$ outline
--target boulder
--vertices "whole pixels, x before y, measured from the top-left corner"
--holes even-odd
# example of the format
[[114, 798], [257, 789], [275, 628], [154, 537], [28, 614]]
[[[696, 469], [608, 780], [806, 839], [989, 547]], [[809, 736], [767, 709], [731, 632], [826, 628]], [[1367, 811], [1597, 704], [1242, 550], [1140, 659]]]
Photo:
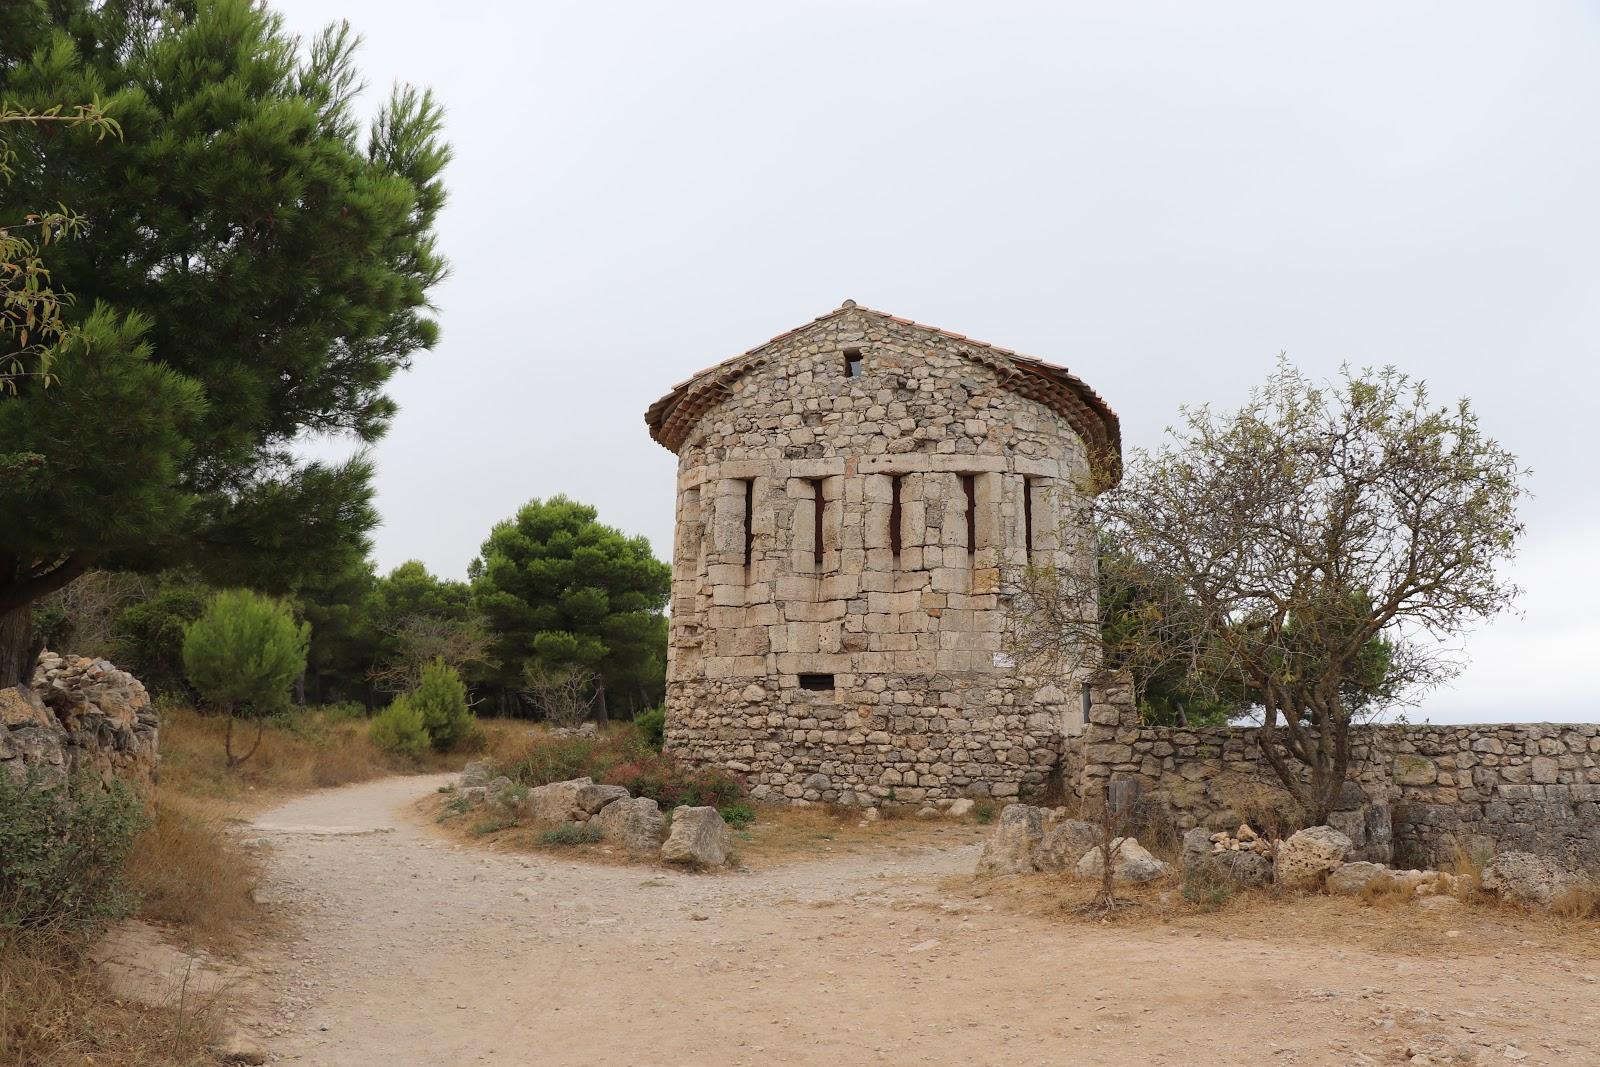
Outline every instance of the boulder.
[[1274, 870], [1272, 857], [1250, 849], [1231, 850], [1218, 853], [1214, 852], [1213, 834], [1201, 826], [1188, 831], [1183, 838], [1182, 865], [1185, 878], [1196, 877], [1214, 882], [1225, 881], [1243, 885], [1262, 885], [1272, 882]]
[[1343, 864], [1326, 876], [1326, 887], [1331, 894], [1357, 896], [1361, 894], [1378, 878], [1391, 876], [1393, 872], [1383, 865], [1367, 861], [1356, 861]]
[[579, 788], [575, 792], [573, 802], [575, 810], [580, 810], [588, 816], [596, 814], [615, 801], [626, 799], [631, 795], [625, 787], [606, 784], [591, 784]]
[[1342, 865], [1352, 846], [1349, 836], [1326, 825], [1312, 827], [1298, 831], [1279, 846], [1276, 857], [1276, 876], [1279, 883], [1290, 888], [1315, 888], [1321, 886], [1326, 877]]
[[586, 777], [577, 779], [538, 786], [530, 790], [526, 802], [526, 809], [529, 816], [537, 821], [549, 823], [560, 823], [568, 821], [585, 821], [589, 815], [588, 811], [580, 805], [578, 800], [580, 792], [594, 786], [592, 779]]
[[656, 800], [641, 797], [616, 799], [600, 810], [594, 821], [605, 837], [622, 845], [628, 852], [637, 854], [654, 853], [660, 850], [664, 820]]
[[1482, 887], [1512, 901], [1548, 907], [1564, 892], [1576, 886], [1578, 879], [1558, 863], [1546, 857], [1522, 851], [1501, 852], [1484, 868], [1481, 878]]
[[[1113, 854], [1113, 878], [1116, 883], [1143, 883], [1171, 873], [1172, 869], [1170, 865], [1156, 858], [1141, 846], [1134, 837], [1114, 839], [1111, 846]], [[1076, 865], [1074, 872], [1079, 878], [1101, 878], [1104, 868], [1103, 852], [1097, 845], [1084, 854]]]
[[466, 764], [460, 776], [459, 783], [460, 787], [486, 786], [492, 777], [494, 769], [493, 764], [489, 761], [471, 761]]
[[1059, 871], [1073, 868], [1089, 849], [1101, 839], [1100, 829], [1084, 821], [1065, 818], [1058, 818], [1051, 816], [1046, 822], [1042, 838], [1034, 850], [1034, 868], [1040, 871]]
[[679, 806], [674, 810], [669, 835], [659, 854], [664, 861], [702, 867], [718, 867], [727, 865], [731, 860], [732, 838], [725, 822], [716, 808], [708, 806], [697, 807]]
[[1351, 806], [1329, 813], [1327, 825], [1347, 836], [1352, 843], [1346, 858], [1351, 861], [1363, 860], [1386, 865], [1394, 860], [1394, 843], [1391, 808], [1386, 804], [1374, 803], [1351, 784], [1347, 783], [1350, 787], [1342, 800]]
[[962, 818], [972, 813], [975, 807], [975, 801], [969, 798], [960, 798], [951, 802], [946, 809], [947, 814], [955, 818]]
[[976, 873], [980, 875], [1000, 875], [1030, 873], [1036, 870], [1035, 853], [1044, 836], [1044, 811], [1038, 807], [1017, 803], [1004, 807], [994, 830], [985, 842], [977, 863]]

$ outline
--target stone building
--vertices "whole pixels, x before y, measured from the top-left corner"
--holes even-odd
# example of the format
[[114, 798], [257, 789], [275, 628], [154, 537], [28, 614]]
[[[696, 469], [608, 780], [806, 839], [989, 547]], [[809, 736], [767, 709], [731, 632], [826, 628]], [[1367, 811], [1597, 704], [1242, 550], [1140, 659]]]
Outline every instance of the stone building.
[[1052, 566], [1087, 547], [1064, 522], [1073, 502], [1117, 470], [1118, 417], [1086, 384], [1063, 368], [847, 302], [840, 308], [689, 378], [648, 409], [651, 437], [679, 455], [667, 696], [667, 749], [689, 761], [725, 766], [745, 775], [756, 798], [871, 803], [977, 795], [1007, 798], [1041, 793], [1062, 758], [1065, 738], [1082, 729], [1085, 700], [1077, 685], [1035, 684], [1017, 673], [1004, 649], [1010, 575], [1027, 563]]

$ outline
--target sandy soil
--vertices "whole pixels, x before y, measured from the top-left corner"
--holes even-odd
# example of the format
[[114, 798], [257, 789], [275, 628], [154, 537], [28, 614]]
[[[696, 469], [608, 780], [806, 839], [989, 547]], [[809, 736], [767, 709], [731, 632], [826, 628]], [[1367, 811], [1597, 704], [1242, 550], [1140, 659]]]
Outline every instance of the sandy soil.
[[1398, 1064], [1421, 1052], [1435, 1063], [1600, 1064], [1600, 963], [1554, 943], [1444, 936], [1463, 916], [1416, 914], [1440, 950], [1251, 930], [1224, 917], [1194, 923], [1107, 926], [1022, 913], [956, 876], [972, 870], [975, 846], [897, 854], [857, 853], [758, 872], [700, 875], [493, 852], [444, 839], [417, 814], [415, 802], [446, 778], [386, 779], [303, 797], [261, 815], [253, 831], [271, 842], [269, 894], [285, 904], [299, 932], [262, 964], [252, 1024], [277, 1059], [333, 1067], [417, 1065], [849, 1065], [853, 1064], [1286, 1065]]

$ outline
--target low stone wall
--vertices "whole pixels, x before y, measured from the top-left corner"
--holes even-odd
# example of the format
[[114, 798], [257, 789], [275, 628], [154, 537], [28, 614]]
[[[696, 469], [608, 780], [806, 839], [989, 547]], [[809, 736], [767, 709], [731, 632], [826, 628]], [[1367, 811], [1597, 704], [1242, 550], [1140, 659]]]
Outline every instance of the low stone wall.
[[[1450, 862], [1459, 848], [1478, 854], [1514, 849], [1544, 854], [1575, 868], [1600, 870], [1600, 725], [1505, 724], [1460, 726], [1408, 725], [1358, 728], [1352, 748], [1351, 788], [1331, 822], [1357, 842], [1359, 858], [1419, 867]], [[1183, 829], [1201, 825], [1216, 829], [1287, 815], [1294, 807], [1261, 752], [1258, 728], [1219, 727], [1190, 729], [1147, 726], [1140, 721], [1125, 680], [1095, 689], [1086, 732], [1075, 739], [1074, 778], [1080, 795], [1097, 795], [1103, 781], [1136, 782], [1142, 798], [1163, 808]]]
[[0, 772], [19, 782], [31, 775], [44, 786], [58, 784], [83, 771], [107, 781], [118, 778], [143, 791], [154, 784], [158, 749], [158, 721], [147, 692], [137, 678], [105, 661], [46, 652], [41, 656], [28, 689], [0, 688]]

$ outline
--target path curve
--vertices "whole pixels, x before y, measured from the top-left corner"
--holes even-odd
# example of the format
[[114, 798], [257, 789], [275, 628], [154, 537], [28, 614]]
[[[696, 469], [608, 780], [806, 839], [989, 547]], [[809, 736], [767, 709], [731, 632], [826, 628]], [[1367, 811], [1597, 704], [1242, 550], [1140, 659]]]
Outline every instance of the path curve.
[[1119, 930], [1005, 914], [939, 883], [947, 875], [972, 870], [972, 847], [899, 855], [870, 852], [764, 872], [698, 875], [647, 867], [600, 866], [538, 855], [503, 854], [444, 840], [416, 817], [414, 804], [448, 777], [392, 778], [300, 797], [259, 817], [253, 831], [271, 842], [267, 895], [291, 907], [299, 933], [263, 966], [266, 991], [257, 1023], [278, 1060], [332, 1067], [632, 1065], [1075, 1064], [1383, 1064], [1403, 1062], [1405, 1047], [1434, 1038], [1487, 1059], [1509, 1043], [1528, 1054], [1526, 1064], [1600, 1062], [1593, 986], [1560, 962], [1512, 978], [1495, 960], [1421, 961], [1325, 946], [1288, 945], [1168, 927]]

